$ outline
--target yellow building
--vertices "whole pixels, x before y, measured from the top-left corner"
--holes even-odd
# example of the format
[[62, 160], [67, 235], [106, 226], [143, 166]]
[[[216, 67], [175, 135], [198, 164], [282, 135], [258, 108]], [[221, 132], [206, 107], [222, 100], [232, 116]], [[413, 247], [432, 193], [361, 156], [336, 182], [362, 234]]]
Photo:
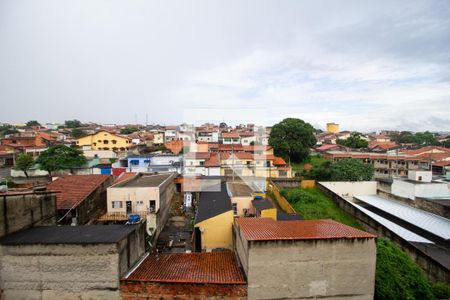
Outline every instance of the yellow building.
[[339, 128], [339, 124], [335, 123], [327, 123], [326, 126], [326, 131], [332, 133], [338, 133], [340, 131]]
[[81, 147], [86, 146], [90, 146], [92, 150], [103, 150], [124, 151], [129, 150], [132, 145], [131, 139], [115, 134], [111, 133], [107, 131], [100, 131], [96, 133], [79, 138], [78, 137], [76, 144]]
[[154, 136], [153, 143], [153, 144], [157, 145], [161, 145], [164, 144], [164, 132], [152, 132]]
[[233, 212], [230, 198], [228, 195], [225, 184], [221, 184], [220, 191], [212, 192], [201, 192], [196, 216], [194, 224], [194, 247], [196, 251], [209, 251], [213, 249], [221, 248], [232, 249], [233, 245], [232, 236], [232, 227], [234, 220]]

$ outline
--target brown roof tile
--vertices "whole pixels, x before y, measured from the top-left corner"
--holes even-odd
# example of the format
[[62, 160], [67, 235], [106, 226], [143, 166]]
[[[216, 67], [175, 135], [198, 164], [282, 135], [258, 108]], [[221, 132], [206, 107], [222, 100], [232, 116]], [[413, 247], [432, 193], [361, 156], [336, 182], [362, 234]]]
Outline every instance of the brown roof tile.
[[237, 262], [233, 252], [215, 252], [207, 253], [173, 253], [153, 254], [148, 256], [128, 278], [122, 278], [122, 280], [149, 282], [195, 283], [208, 284], [246, 284], [244, 276]]
[[51, 191], [59, 192], [57, 195], [57, 209], [70, 209], [75, 207], [88, 197], [88, 196], [102, 184], [112, 176], [108, 175], [70, 175], [60, 177], [54, 181], [47, 185], [47, 189]]
[[358, 238], [375, 238], [375, 235], [365, 232], [329, 219], [321, 220], [304, 220], [282, 221], [275, 221], [270, 218], [237, 218], [236, 222], [246, 239], [252, 241], [277, 240], [299, 240], [322, 239]]

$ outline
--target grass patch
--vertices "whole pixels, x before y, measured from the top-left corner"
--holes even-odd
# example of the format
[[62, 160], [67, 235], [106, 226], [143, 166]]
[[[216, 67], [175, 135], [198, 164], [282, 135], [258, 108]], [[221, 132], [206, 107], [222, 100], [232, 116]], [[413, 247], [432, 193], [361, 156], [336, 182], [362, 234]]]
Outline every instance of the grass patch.
[[[341, 210], [329, 197], [324, 194], [317, 188], [301, 189], [303, 188], [297, 188], [295, 189], [285, 190], [282, 194], [286, 195], [288, 200], [296, 211], [306, 220], [323, 219], [331, 219], [359, 229], [363, 229], [363, 227], [350, 215]], [[300, 193], [308, 196], [303, 199], [302, 195], [298, 195], [298, 190], [303, 191]]]
[[316, 167], [320, 166], [326, 162], [328, 161], [320, 155], [310, 155], [306, 160], [300, 163], [291, 163], [292, 169], [295, 171], [299, 172], [303, 170], [305, 164], [310, 164], [314, 167]]

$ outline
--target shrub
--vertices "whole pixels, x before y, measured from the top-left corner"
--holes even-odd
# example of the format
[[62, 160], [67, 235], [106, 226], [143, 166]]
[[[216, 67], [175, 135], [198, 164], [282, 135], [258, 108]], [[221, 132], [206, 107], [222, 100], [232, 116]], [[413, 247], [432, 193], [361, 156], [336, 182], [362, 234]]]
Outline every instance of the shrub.
[[300, 189], [296, 189], [294, 190], [293, 190], [289, 193], [288, 198], [289, 202], [294, 203], [300, 202], [305, 203], [313, 203], [315, 200], [315, 198], [305, 191]]
[[391, 242], [381, 238], [377, 240], [377, 261], [376, 272], [375, 299], [381, 299], [385, 300], [396, 299], [435, 299], [430, 285], [422, 271], [398, 246]]
[[432, 285], [432, 288], [434, 296], [438, 299], [450, 299], [450, 284], [442, 282], [439, 282]]

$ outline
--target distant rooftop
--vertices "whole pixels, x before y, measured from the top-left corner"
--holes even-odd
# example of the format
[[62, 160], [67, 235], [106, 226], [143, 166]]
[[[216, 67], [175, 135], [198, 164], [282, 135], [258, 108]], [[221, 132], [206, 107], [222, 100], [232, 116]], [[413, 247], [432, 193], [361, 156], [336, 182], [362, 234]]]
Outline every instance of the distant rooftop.
[[0, 244], [5, 245], [22, 245], [45, 244], [105, 244], [116, 243], [127, 237], [132, 232], [140, 225], [89, 225], [87, 226], [45, 226], [35, 227], [17, 232], [6, 236], [0, 239]]
[[138, 175], [134, 177], [129, 180], [124, 180], [113, 186], [114, 188], [131, 187], [157, 187], [159, 186], [170, 177], [174, 174], [173, 173], [161, 174], [153, 174], [139, 173]]
[[149, 282], [190, 283], [213, 284], [245, 284], [246, 281], [233, 252], [214, 252], [208, 253], [204, 252], [202, 253], [166, 253], [155, 255], [150, 255], [126, 278], [122, 278], [122, 280]]
[[375, 238], [375, 235], [368, 233], [329, 219], [323, 220], [303, 220], [281, 221], [275, 221], [270, 218], [238, 218], [236, 222], [238, 226], [243, 233], [245, 238], [249, 241], [264, 241], [287, 240], [302, 240], [325, 239], [342, 239], [365, 238]]

